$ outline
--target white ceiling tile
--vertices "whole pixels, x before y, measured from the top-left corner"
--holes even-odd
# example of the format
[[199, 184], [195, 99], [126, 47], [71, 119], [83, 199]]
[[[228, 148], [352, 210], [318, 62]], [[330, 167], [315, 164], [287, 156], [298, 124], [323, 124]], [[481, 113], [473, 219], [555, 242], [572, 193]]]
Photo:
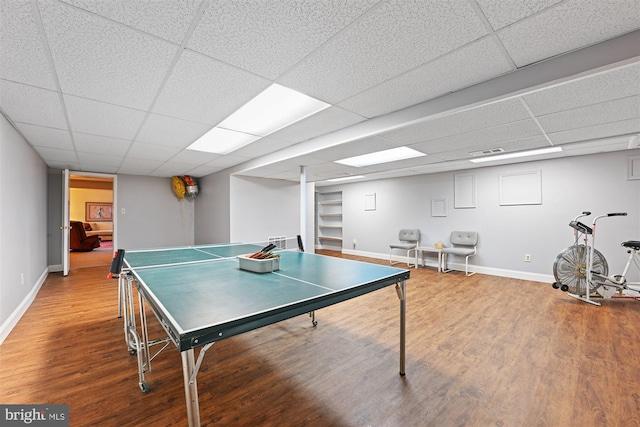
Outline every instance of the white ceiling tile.
[[81, 170], [80, 163], [76, 161], [72, 161], [70, 158], [66, 158], [66, 159], [62, 161], [50, 160], [46, 160], [47, 166], [53, 169], [62, 169], [77, 170], [77, 171]]
[[149, 114], [136, 138], [136, 141], [152, 143], [184, 148], [188, 146], [205, 133], [211, 129], [211, 125], [203, 124], [155, 114]]
[[319, 0], [308, 2], [297, 0], [276, 1], [262, 0], [247, 2], [231, 2], [227, 0], [217, 0], [210, 3], [189, 41], [187, 47], [241, 68], [271, 79], [276, 78], [336, 34], [379, 0], [339, 0], [335, 1]]
[[365, 120], [365, 118], [359, 115], [335, 106], [331, 106], [309, 117], [291, 125], [270, 135], [273, 138], [285, 141], [296, 142], [300, 142], [350, 126]]
[[640, 95], [640, 62], [585, 78], [572, 81], [543, 90], [534, 92], [523, 97], [535, 115], [543, 115], [608, 101], [633, 95]]
[[379, 135], [400, 144], [409, 144], [441, 138], [452, 135], [464, 133], [480, 129], [493, 127], [508, 123], [529, 119], [530, 115], [518, 99], [507, 100], [483, 106], [443, 117], [425, 121]]
[[164, 163], [164, 161], [159, 160], [155, 160], [148, 158], [142, 158], [126, 157], [120, 166], [117, 172], [120, 174], [143, 175], [148, 175]]
[[562, 1], [563, 0], [513, 0], [509, 1], [499, 0], [475, 0], [478, 4], [494, 30], [498, 30], [504, 27], [520, 20]]
[[115, 174], [119, 169], [118, 165], [112, 164], [108, 161], [104, 161], [97, 157], [93, 157], [88, 159], [81, 163], [81, 170], [90, 172], [110, 174]]
[[512, 25], [497, 33], [499, 37], [516, 64], [520, 67], [576, 49], [591, 45], [626, 33], [640, 28], [639, 12], [640, 8], [640, 0], [569, 0], [529, 18]]
[[152, 111], [160, 114], [212, 125], [217, 124], [245, 103], [270, 85], [270, 81], [196, 53], [184, 51], [175, 67]]
[[191, 150], [182, 150], [173, 157], [171, 159], [172, 162], [187, 163], [197, 166], [202, 165], [219, 158], [223, 155], [217, 154], [197, 151]]
[[119, 166], [123, 159], [123, 155], [111, 155], [102, 153], [80, 152], [80, 150], [77, 154], [80, 162], [83, 168], [85, 168], [89, 165], [95, 166], [102, 165], [113, 170], [115, 172]]
[[151, 176], [163, 177], [170, 176], [181, 176], [186, 174], [195, 167], [198, 166], [190, 163], [169, 162], [164, 164], [160, 166], [150, 173]]
[[171, 0], [138, 1], [124, 0], [64, 0], [65, 2], [140, 30], [178, 44], [181, 43], [202, 1], [198, 0], [182, 0], [178, 2]]
[[94, 101], [78, 97], [65, 95], [64, 98], [68, 113], [72, 131], [131, 140], [139, 129], [144, 117], [145, 113], [142, 111]]
[[46, 1], [39, 3], [45, 29], [62, 91], [66, 93], [130, 107], [144, 109], [149, 107], [168, 70], [177, 50], [176, 46], [94, 15], [64, 4]]
[[640, 123], [640, 95], [636, 95], [611, 101], [595, 104], [538, 117], [540, 123], [546, 132], [559, 132], [559, 131], [598, 125], [610, 122], [616, 122], [629, 119], [635, 119]]
[[74, 132], [73, 135], [76, 148], [79, 154], [84, 153], [100, 154], [123, 157], [126, 154], [131, 144], [129, 140], [120, 139], [82, 133]]
[[543, 134], [533, 119], [510, 123], [490, 128], [480, 129], [462, 134], [458, 134], [438, 139], [411, 145], [412, 148], [428, 154], [437, 153], [461, 149], [468, 149], [473, 152], [476, 147], [486, 148], [487, 145], [498, 148], [504, 143], [511, 141], [530, 137]]
[[[54, 90], [56, 87], [43, 43], [39, 33], [35, 19], [33, 18], [31, 1], [1, 1], [0, 6], [0, 56], [1, 60], [0, 73], [1, 78]], [[28, 55], [23, 53], [28, 51]]]
[[131, 146], [127, 154], [128, 157], [138, 160], [142, 160], [146, 159], [160, 162], [164, 162], [175, 156], [180, 150], [179, 148], [160, 144], [145, 143], [136, 141]]
[[272, 168], [266, 167], [259, 168], [249, 170], [236, 174], [245, 177], [269, 178], [273, 178], [274, 176], [279, 174], [283, 174], [283, 172]]
[[0, 106], [5, 113], [10, 116], [14, 123], [27, 123], [42, 126], [62, 129], [66, 129], [67, 126], [60, 98], [57, 92], [17, 83], [11, 82], [4, 80], [0, 80]]
[[464, 45], [487, 34], [483, 25], [468, 2], [444, 2], [437, 0], [428, 0], [409, 2], [402, 0], [391, 0], [384, 3], [329, 41], [283, 77], [280, 82], [285, 85], [331, 103], [336, 104], [358, 93]]
[[16, 123], [16, 126], [24, 136], [32, 145], [36, 146], [54, 148], [73, 151], [74, 148], [69, 131], [22, 123]]
[[636, 133], [640, 133], [640, 119], [632, 119], [598, 125], [574, 129], [558, 132], [548, 134], [549, 139], [555, 144], [562, 144], [571, 143], [579, 141], [596, 140], [618, 135], [627, 135]]
[[451, 92], [485, 81], [511, 71], [511, 66], [502, 53], [491, 38], [487, 37], [434, 60], [430, 62], [363, 92], [341, 103], [340, 106], [364, 116], [373, 117], [392, 112], [436, 97]]
[[[499, 36], [522, 47], [522, 58], [559, 53], [612, 37], [629, 27], [640, 27], [640, 0], [453, 0], [285, 0], [281, 1], [173, 0], [12, 0], [0, 2], [0, 108], [50, 167], [159, 176], [186, 174], [202, 176], [232, 167], [233, 172], [298, 181], [301, 165], [307, 165], [307, 179], [312, 182], [352, 174], [365, 174], [368, 180], [473, 167], [465, 156], [479, 148], [525, 149], [550, 144], [530, 115], [531, 111], [548, 130], [550, 140], [571, 149], [572, 155], [601, 151], [600, 144], [625, 150], [627, 145], [607, 143], [612, 138], [640, 134], [640, 62], [605, 72], [618, 64], [611, 59], [598, 70], [580, 72], [576, 81], [537, 90], [521, 98], [501, 100], [500, 84], [528, 77], [529, 70], [511, 70], [495, 44]], [[225, 156], [184, 151], [185, 147], [268, 86], [275, 80], [321, 99], [341, 103], [279, 131], [258, 142]], [[350, 168], [331, 161], [337, 159], [405, 144], [432, 153], [419, 159], [365, 168]], [[422, 111], [443, 111], [421, 118], [400, 112], [386, 118], [385, 114], [429, 100]], [[545, 57], [540, 68], [565, 75], [566, 59]], [[483, 93], [488, 104], [460, 105], [458, 101], [469, 95]], [[634, 52], [610, 51], [621, 65]], [[593, 45], [576, 54], [583, 57], [603, 47]], [[640, 38], [640, 30], [624, 36], [625, 43]], [[371, 130], [397, 129], [372, 138]], [[399, 128], [402, 115], [413, 122], [405, 128]], [[322, 147], [346, 140], [352, 141], [329, 150]], [[57, 74], [64, 95], [58, 94]], [[500, 29], [493, 35], [488, 23]], [[377, 116], [368, 124], [365, 116]], [[193, 29], [193, 39], [184, 38]], [[264, 165], [246, 172], [253, 165]]]
[[71, 164], [78, 164], [78, 158], [75, 151], [71, 150], [66, 150], [55, 148], [36, 146], [34, 148], [43, 159], [45, 162], [54, 161], [63, 163], [68, 162]]
[[291, 142], [281, 140], [268, 136], [260, 139], [236, 150], [233, 153], [240, 156], [251, 157], [256, 157], [280, 150], [295, 144]]
[[240, 164], [247, 161], [251, 159], [251, 157], [238, 156], [235, 152], [230, 154], [226, 155], [207, 163], [207, 167], [208, 166], [224, 169]]
[[225, 168], [206, 165], [202, 165], [189, 170], [186, 174], [192, 176], [193, 178], [197, 178], [209, 175], [224, 169]]

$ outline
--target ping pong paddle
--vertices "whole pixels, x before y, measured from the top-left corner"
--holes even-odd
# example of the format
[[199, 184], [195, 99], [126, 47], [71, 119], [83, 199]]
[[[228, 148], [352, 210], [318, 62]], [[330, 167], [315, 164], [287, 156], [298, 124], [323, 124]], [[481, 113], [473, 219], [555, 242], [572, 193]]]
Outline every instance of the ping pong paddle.
[[263, 258], [271, 252], [271, 251], [277, 246], [273, 244], [269, 244], [263, 248], [259, 251], [249, 256], [249, 258], [259, 259]]

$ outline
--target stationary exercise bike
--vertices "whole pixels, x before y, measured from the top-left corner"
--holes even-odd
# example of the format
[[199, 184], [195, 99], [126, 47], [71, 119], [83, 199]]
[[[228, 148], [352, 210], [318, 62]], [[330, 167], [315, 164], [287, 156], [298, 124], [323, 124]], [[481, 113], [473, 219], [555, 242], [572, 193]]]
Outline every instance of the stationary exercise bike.
[[640, 274], [640, 241], [628, 241], [622, 242], [621, 246], [625, 247], [629, 256], [622, 274], [612, 276], [608, 276], [608, 264], [605, 258], [595, 247], [595, 241], [596, 221], [601, 218], [617, 216], [626, 216], [628, 213], [610, 213], [595, 217], [591, 228], [577, 219], [591, 215], [591, 212], [584, 211], [568, 224], [574, 229], [575, 240], [573, 245], [568, 247], [558, 254], [553, 265], [553, 272], [556, 282], [552, 283], [553, 288], [568, 292], [570, 296], [591, 304], [600, 306], [600, 303], [592, 300], [592, 296], [605, 298], [629, 298], [640, 300], [640, 282], [628, 282], [627, 277], [631, 264], [634, 264]]

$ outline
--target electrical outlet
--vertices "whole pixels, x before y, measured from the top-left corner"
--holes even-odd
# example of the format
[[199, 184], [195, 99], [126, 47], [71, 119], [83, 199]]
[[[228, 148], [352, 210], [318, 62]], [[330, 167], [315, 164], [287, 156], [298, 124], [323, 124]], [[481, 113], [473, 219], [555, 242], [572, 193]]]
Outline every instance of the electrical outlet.
[[531, 262], [531, 255], [529, 254], [525, 254], [524, 257], [524, 261], [527, 262]]
[[24, 273], [21, 273], [20, 278], [21, 276], [21, 284], [23, 285], [25, 284], [25, 280]]
[[356, 246], [356, 239], [353, 239], [353, 240], [352, 244], [355, 249]]

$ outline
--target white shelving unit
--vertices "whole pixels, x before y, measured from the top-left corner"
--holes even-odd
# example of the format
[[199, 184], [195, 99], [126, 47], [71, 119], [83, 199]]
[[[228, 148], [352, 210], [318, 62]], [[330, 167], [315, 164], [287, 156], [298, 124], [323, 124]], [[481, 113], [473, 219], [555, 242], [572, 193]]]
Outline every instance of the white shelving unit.
[[332, 192], [324, 193], [316, 192], [316, 249], [324, 249], [342, 251], [342, 192]]

